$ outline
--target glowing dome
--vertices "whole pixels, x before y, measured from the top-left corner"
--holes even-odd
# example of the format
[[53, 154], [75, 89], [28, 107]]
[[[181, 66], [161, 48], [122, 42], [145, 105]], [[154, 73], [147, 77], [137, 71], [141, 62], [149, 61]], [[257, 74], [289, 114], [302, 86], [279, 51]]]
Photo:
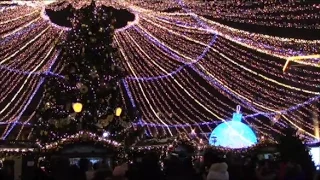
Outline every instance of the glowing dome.
[[253, 130], [247, 125], [241, 122], [242, 116], [240, 112], [240, 106], [237, 106], [237, 112], [233, 114], [233, 117], [231, 121], [225, 122], [218, 125], [212, 132], [210, 136], [209, 143], [210, 145], [226, 147], [231, 148], [243, 148], [251, 146], [257, 143], [257, 139], [255, 134]]

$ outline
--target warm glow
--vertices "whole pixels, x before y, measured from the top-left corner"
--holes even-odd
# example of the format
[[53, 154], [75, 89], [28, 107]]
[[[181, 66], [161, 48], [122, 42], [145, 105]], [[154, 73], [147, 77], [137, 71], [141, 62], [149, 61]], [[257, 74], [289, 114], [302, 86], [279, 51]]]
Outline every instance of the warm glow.
[[319, 54], [315, 54], [315, 55], [299, 56], [296, 56], [288, 57], [286, 62], [283, 68], [283, 73], [287, 68], [288, 66], [290, 61], [296, 61], [308, 59], [313, 59], [320, 58], [320, 55]]
[[314, 54], [316, 55], [312, 55], [300, 56], [293, 56], [286, 59], [288, 60], [292, 60], [290, 61], [298, 60], [309, 59], [313, 59], [320, 58], [320, 55], [318, 54]]
[[74, 103], [72, 104], [73, 110], [77, 113], [78, 113], [82, 111], [83, 105], [80, 103]]
[[116, 113], [115, 113], [118, 118], [120, 116], [122, 112], [122, 108], [118, 107], [116, 110]]

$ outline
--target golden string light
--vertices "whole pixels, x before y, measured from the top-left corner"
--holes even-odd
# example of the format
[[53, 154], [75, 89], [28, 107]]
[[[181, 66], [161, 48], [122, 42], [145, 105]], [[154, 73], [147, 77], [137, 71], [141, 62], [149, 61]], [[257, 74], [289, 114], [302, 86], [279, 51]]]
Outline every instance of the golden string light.
[[[308, 120], [310, 111], [314, 111], [314, 105], [318, 102], [320, 78], [319, 65], [320, 41], [281, 37], [249, 32], [220, 23], [224, 21], [274, 27], [306, 29], [320, 29], [319, 5], [293, 1], [283, 3], [255, 0], [253, 4], [235, 1], [225, 1], [203, 2], [187, 0], [167, 1], [162, 0], [155, 2], [140, 0], [103, 1], [97, 0], [95, 4], [127, 9], [135, 14], [136, 20], [115, 33], [115, 41], [122, 55], [122, 62], [129, 75], [125, 80], [142, 114], [142, 123], [146, 123], [149, 132], [171, 135], [182, 132], [189, 133], [194, 129], [202, 134], [213, 129], [215, 122], [227, 120], [232, 116], [234, 106], [239, 104], [244, 108], [245, 121], [259, 133], [265, 136], [271, 131], [281, 134], [281, 129], [287, 125], [296, 127], [313, 139], [313, 122]], [[1, 122], [9, 124], [5, 129], [5, 133], [11, 129], [9, 125], [16, 121], [41, 78], [40, 74], [46, 72], [59, 52], [55, 48], [55, 43], [60, 41], [68, 32], [68, 28], [53, 24], [45, 13], [45, 8], [57, 11], [65, 8], [70, 4], [77, 9], [89, 5], [92, 1], [66, 0], [67, 1], [53, 0], [49, 1], [0, 1], [0, 82], [4, 85], [0, 94], [1, 102], [7, 102], [0, 107]], [[60, 73], [63, 66], [58, 59], [52, 73]], [[280, 118], [271, 125], [267, 123], [273, 119], [275, 114], [280, 114]], [[26, 124], [22, 124], [18, 136], [19, 137]], [[3, 4], [13, 6], [10, 8], [2, 8]], [[291, 62], [304, 66], [292, 66]], [[264, 115], [250, 116], [259, 113]]]

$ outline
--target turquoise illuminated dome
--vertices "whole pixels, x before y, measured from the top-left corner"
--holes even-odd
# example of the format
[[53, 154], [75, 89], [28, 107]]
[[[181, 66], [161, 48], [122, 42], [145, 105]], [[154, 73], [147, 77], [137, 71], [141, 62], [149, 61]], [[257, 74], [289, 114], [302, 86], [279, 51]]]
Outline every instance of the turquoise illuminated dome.
[[215, 146], [220, 146], [230, 148], [244, 148], [249, 147], [257, 143], [257, 138], [253, 130], [247, 125], [241, 122], [242, 118], [242, 114], [240, 112], [240, 106], [237, 106], [237, 112], [233, 114], [233, 117], [231, 121], [229, 121], [219, 124], [212, 132], [209, 139], [209, 144]]

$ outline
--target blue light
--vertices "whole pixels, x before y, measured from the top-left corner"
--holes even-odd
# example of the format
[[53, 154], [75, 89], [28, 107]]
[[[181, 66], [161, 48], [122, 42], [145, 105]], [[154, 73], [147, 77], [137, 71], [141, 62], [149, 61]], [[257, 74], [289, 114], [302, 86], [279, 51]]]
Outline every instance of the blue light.
[[[6, 133], [2, 136], [2, 140], [5, 140], [7, 137], [17, 124], [19, 124], [19, 121], [29, 105], [33, 99], [43, 83], [45, 79], [46, 78], [42, 77], [39, 82], [37, 86], [32, 94], [25, 105], [22, 110], [14, 121], [11, 126]], [[58, 51], [51, 62], [50, 66], [49, 67], [47, 72], [46, 73], [50, 72], [52, 67], [55, 63], [61, 51]], [[9, 128], [9, 125], [8, 126]]]
[[242, 118], [242, 114], [240, 113], [233, 113], [233, 121], [236, 121], [241, 122]]
[[203, 58], [207, 53], [216, 41], [217, 37], [218, 38], [217, 34], [213, 34], [211, 41], [209, 43], [200, 55], [198, 56], [197, 57], [194, 62], [189, 63], [185, 63], [185, 59], [181, 57], [177, 54], [160, 43], [159, 40], [156, 39], [147, 34], [147, 33], [136, 27], [134, 27], [134, 29], [146, 37], [151, 41], [157, 46], [159, 47], [167, 53], [174, 59], [184, 64], [182, 65], [168, 74], [150, 77], [133, 77], [135, 76], [126, 77], [127, 81], [128, 80], [149, 81], [156, 80], [164, 78], [171, 77], [177, 73], [178, 73], [183, 69], [186, 67], [192, 66], [194, 64], [202, 60]]
[[242, 115], [238, 109], [239, 105], [237, 108], [237, 112], [233, 114], [233, 119], [230, 121], [219, 124], [212, 132], [209, 139], [209, 143], [210, 145], [219, 146], [230, 148], [245, 148], [253, 145], [257, 143], [257, 138], [253, 130], [247, 125], [241, 122], [242, 116]]

